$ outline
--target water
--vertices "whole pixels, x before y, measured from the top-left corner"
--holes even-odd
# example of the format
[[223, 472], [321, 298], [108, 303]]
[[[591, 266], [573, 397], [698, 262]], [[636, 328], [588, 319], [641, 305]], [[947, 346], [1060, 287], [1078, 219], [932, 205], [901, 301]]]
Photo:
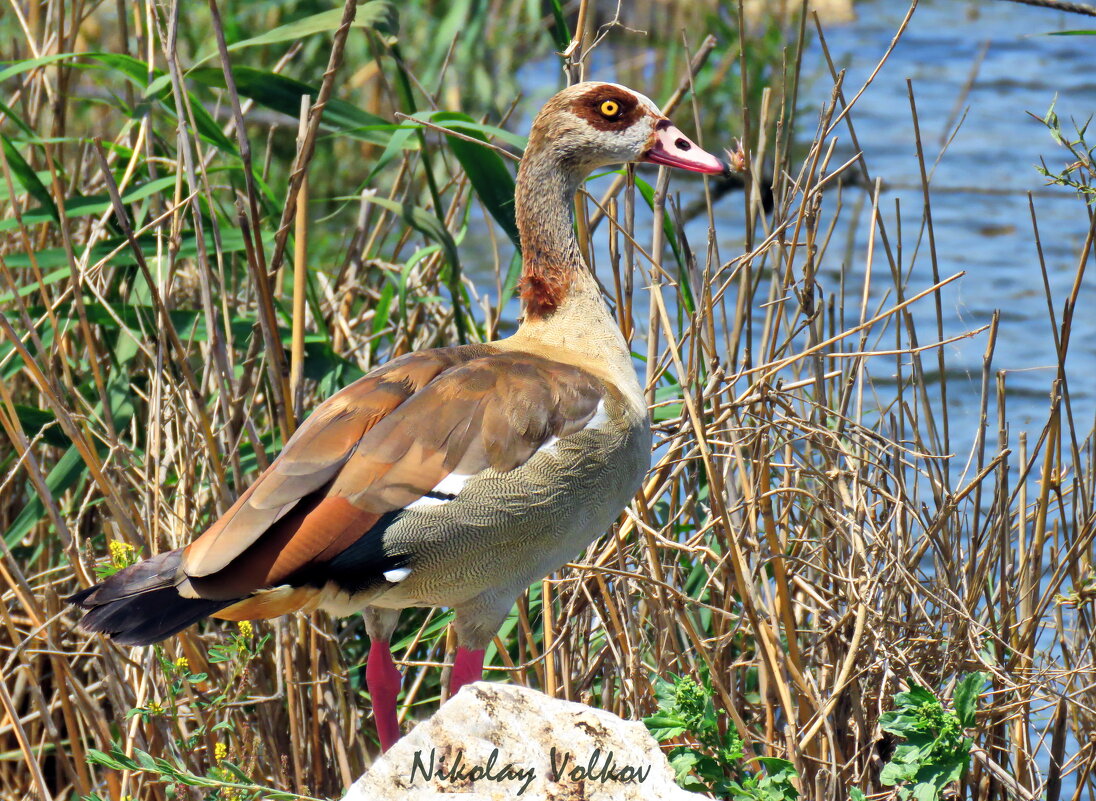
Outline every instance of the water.
[[[882, 203], [892, 232], [895, 198], [901, 202], [903, 230], [914, 235], [922, 213], [922, 199], [906, 80], [912, 79], [926, 158], [933, 162], [962, 111], [966, 116], [931, 177], [932, 207], [941, 277], [963, 270], [968, 274], [942, 294], [945, 337], [987, 324], [996, 308], [1002, 314], [993, 367], [1006, 371], [1011, 448], [1023, 430], [1032, 440], [1045, 424], [1057, 359], [1031, 221], [1028, 193], [1032, 193], [1053, 302], [1058, 313], [1071, 291], [1088, 226], [1083, 206], [1071, 189], [1049, 186], [1035, 168], [1043, 158], [1052, 170], [1061, 170], [1068, 158], [1039, 120], [1053, 103], [1067, 135], [1075, 131], [1070, 117], [1082, 124], [1096, 112], [1096, 37], [1050, 36], [1051, 31], [1096, 28], [1093, 20], [1005, 2], [967, 3], [930, 0], [919, 5], [910, 26], [880, 74], [858, 102], [854, 114], [858, 137], [873, 174], [887, 182]], [[850, 98], [874, 68], [905, 13], [904, 3], [882, 1], [857, 3], [859, 22], [825, 32], [834, 61], [847, 68], [846, 96]], [[1078, 438], [1092, 432], [1096, 410], [1096, 268], [1091, 259], [1078, 298], [1066, 367]], [[963, 462], [977, 434], [981, 366], [986, 334], [947, 346], [952, 447]], [[932, 284], [931, 260], [922, 252], [913, 269], [911, 289]], [[914, 307], [920, 331], [935, 330], [932, 302]], [[819, 106], [828, 98], [829, 78], [811, 83], [807, 100]], [[825, 64], [817, 41], [805, 56], [806, 64]], [[867, 230], [857, 235], [857, 257], [863, 265]], [[1069, 776], [1063, 796], [1071, 795], [1077, 776]], [[1055, 651], [1045, 631], [1039, 646]], [[958, 109], [956, 105], [969, 83], [969, 92]], [[1072, 753], [1079, 745], [1071, 739], [1067, 750]], [[984, 59], [970, 78], [984, 47]]]
[[[923, 0], [886, 65], [857, 102], [852, 116], [871, 174], [884, 180], [880, 205], [893, 243], [896, 228], [895, 201], [900, 203], [907, 250], [921, 223], [923, 197], [906, 79], [912, 80], [925, 155], [931, 172], [931, 201], [940, 277], [963, 271], [967, 275], [942, 291], [944, 337], [952, 337], [989, 323], [995, 309], [1002, 312], [993, 368], [1006, 371], [1008, 414], [1014, 449], [1019, 431], [1035, 436], [1046, 420], [1057, 360], [1028, 203], [1031, 192], [1055, 309], [1059, 313], [1072, 288], [1089, 224], [1080, 200], [1069, 188], [1051, 186], [1035, 168], [1043, 159], [1053, 171], [1069, 161], [1039, 120], [1053, 103], [1067, 135], [1096, 112], [1096, 37], [1047, 35], [1052, 32], [1096, 27], [1090, 19], [1009, 3], [958, 3], [945, 0]], [[851, 99], [876, 67], [906, 12], [904, 2], [858, 2], [858, 22], [825, 29], [826, 42], [837, 67], [846, 69], [845, 96]], [[1096, 267], [1091, 256], [1073, 320], [1067, 371], [1074, 419], [1081, 439], [1092, 430], [1096, 411]], [[965, 457], [977, 434], [981, 369], [987, 334], [945, 346], [953, 451]], [[831, 84], [820, 42], [814, 41], [805, 56], [805, 105], [818, 109], [829, 100]], [[934, 283], [926, 242], [922, 243], [910, 280], [911, 293]], [[935, 330], [934, 304], [929, 298], [912, 307], [922, 338]], [[862, 221], [856, 229], [852, 274], [862, 273], [869, 231]], [[832, 163], [840, 163], [854, 154], [845, 128], [837, 129], [840, 144]], [[823, 272], [836, 282], [840, 255], [833, 247]], [[840, 241], [852, 216], [845, 214], [833, 239]], [[875, 270], [887, 270], [877, 241]], [[885, 288], [890, 281], [876, 279], [876, 288]], [[1096, 141], [1096, 125], [1088, 138]]]
[[[1035, 434], [1046, 419], [1056, 357], [1026, 193], [1032, 191], [1051, 290], [1058, 311], [1071, 290], [1088, 225], [1082, 205], [1071, 189], [1049, 186], [1035, 168], [1043, 157], [1052, 169], [1067, 164], [1066, 155], [1029, 111], [1041, 118], [1053, 102], [1067, 132], [1074, 132], [1070, 116], [1083, 123], [1096, 109], [1096, 37], [1043, 35], [1053, 31], [1096, 27], [1089, 19], [1008, 3], [961, 3], [932, 0], [920, 3], [911, 24], [876, 80], [858, 101], [853, 114], [859, 140], [873, 175], [884, 178], [882, 205], [893, 238], [895, 198], [900, 201], [907, 240], [916, 233], [922, 213], [922, 195], [906, 81], [912, 79], [926, 159], [934, 162], [957, 116], [966, 116], [931, 177], [932, 207], [941, 277], [965, 270], [967, 275], [943, 293], [945, 337], [988, 324], [995, 308], [1003, 312], [993, 366], [1007, 372], [1009, 414], [1013, 437], [1020, 431]], [[905, 13], [905, 4], [885, 1], [857, 3], [858, 22], [826, 30], [826, 39], [835, 63], [846, 68], [846, 96], [850, 98], [874, 69]], [[1074, 417], [1080, 437], [1091, 430], [1096, 412], [1096, 314], [1096, 277], [1090, 264], [1079, 298], [1067, 363]], [[947, 346], [953, 447], [962, 456], [973, 441], [978, 423], [979, 383], [986, 335]], [[820, 45], [814, 42], [803, 62], [820, 77], [808, 82], [806, 101], [817, 107], [826, 101], [830, 86]], [[923, 251], [913, 268], [912, 290], [932, 284], [931, 261]], [[920, 303], [913, 310], [923, 333], [934, 329], [932, 301]], [[986, 52], [961, 108], [956, 108], [983, 46]], [[857, 264], [864, 264], [867, 230], [862, 225], [857, 238]]]
[[[995, 308], [1002, 312], [993, 368], [1005, 371], [1012, 448], [1020, 431], [1036, 436], [1047, 418], [1050, 389], [1057, 363], [1026, 193], [1032, 192], [1056, 311], [1071, 291], [1088, 224], [1081, 202], [1070, 188], [1050, 187], [1036, 170], [1041, 158], [1058, 170], [1068, 161], [1039, 120], [1054, 101], [1065, 131], [1073, 132], [1070, 116], [1082, 123], [1096, 111], [1096, 37], [1043, 35], [1053, 31], [1096, 27], [1089, 19], [1003, 2], [986, 3], [922, 0], [910, 25], [881, 72], [856, 103], [852, 117], [871, 175], [885, 181], [880, 205], [892, 243], [896, 233], [895, 202], [900, 202], [907, 261], [921, 222], [923, 202], [906, 78], [913, 81], [924, 151], [930, 167], [965, 111], [965, 118], [931, 175], [933, 219], [941, 278], [963, 270], [968, 274], [942, 291], [944, 337], [953, 337], [989, 323]], [[905, 14], [907, 4], [890, 0], [861, 0], [856, 23], [825, 28], [826, 42], [838, 68], [846, 68], [845, 95], [850, 99], [875, 68]], [[967, 460], [979, 426], [980, 380], [987, 333], [946, 346], [951, 445], [960, 466]], [[1096, 315], [1085, 311], [1096, 307], [1096, 265], [1090, 265], [1079, 297], [1066, 369], [1079, 439], [1092, 430], [1096, 413]], [[810, 136], [817, 111], [828, 101], [832, 87], [820, 43], [815, 39], [804, 57], [801, 131]], [[860, 220], [843, 210], [820, 279], [835, 288], [842, 266], [845, 225], [856, 225], [854, 256], [845, 281], [854, 283], [864, 270], [868, 232], [865, 213]], [[714, 209], [721, 255], [726, 259], [741, 251], [743, 237], [741, 196], [729, 195]], [[518, 74], [532, 111], [557, 88], [559, 69], [554, 58], [525, 68]], [[922, 243], [909, 283], [910, 295], [933, 284], [927, 241]], [[911, 307], [924, 345], [936, 329], [933, 299], [927, 298]], [[594, 52], [589, 78], [616, 80], [612, 52], [604, 48]], [[831, 164], [838, 165], [853, 155], [846, 127], [834, 131], [840, 142]], [[707, 240], [707, 220], [694, 220], [687, 232], [695, 247]], [[875, 287], [885, 289], [886, 260], [877, 248]], [[670, 185], [687, 200], [698, 183], [676, 179]], [[598, 263], [606, 263], [604, 237], [594, 238]], [[927, 370], [936, 364], [935, 351], [922, 354]], [[609, 185], [606, 178], [590, 187], [596, 197]], [[986, 48], [973, 83], [972, 68]], [[876, 359], [872, 371], [892, 368]], [[647, 231], [640, 207], [636, 224]], [[515, 123], [524, 131], [532, 117]]]
[[[1039, 120], [1053, 103], [1067, 135], [1096, 112], [1096, 37], [1050, 36], [1048, 32], [1096, 27], [1093, 20], [1010, 3], [922, 0], [910, 25], [886, 65], [854, 107], [853, 121], [872, 176], [885, 181], [880, 206], [893, 243], [896, 231], [895, 202], [900, 203], [906, 269], [924, 208], [906, 79], [912, 80], [925, 155], [931, 169], [931, 200], [940, 277], [965, 271], [966, 275], [942, 291], [943, 335], [949, 338], [988, 324], [995, 310], [1002, 312], [993, 366], [1006, 373], [1010, 447], [1015, 449], [1021, 431], [1034, 441], [1046, 421], [1057, 360], [1031, 219], [1029, 192], [1036, 213], [1052, 298], [1058, 316], [1072, 288], [1089, 223], [1081, 200], [1068, 188], [1050, 187], [1035, 167], [1042, 162], [1059, 172], [1069, 161]], [[875, 68], [905, 14], [907, 4], [893, 0], [863, 0], [856, 4], [859, 21], [824, 31], [836, 66], [846, 69], [845, 94], [850, 99]], [[1078, 299], [1066, 364], [1074, 419], [1079, 440], [1092, 432], [1096, 420], [1096, 258], [1092, 256]], [[946, 345], [951, 448], [961, 471], [978, 435], [982, 362], [988, 333]], [[852, 263], [843, 267], [852, 285], [864, 271], [868, 233], [865, 213], [857, 222], [847, 208], [842, 214], [819, 278], [834, 290], [841, 272], [846, 225], [855, 224]], [[828, 101], [832, 86], [820, 44], [814, 40], [804, 57], [803, 105], [815, 113]], [[742, 203], [731, 195], [716, 205], [717, 236], [724, 260], [742, 250]], [[520, 76], [532, 110], [554, 90], [558, 74], [554, 63], [525, 69]], [[933, 274], [926, 241], [922, 243], [909, 280], [910, 295], [933, 284]], [[924, 345], [936, 330], [935, 305], [930, 297], [911, 307]], [[590, 76], [613, 81], [612, 53], [598, 51]], [[845, 127], [838, 128], [839, 148], [831, 164], [840, 164], [854, 154]], [[890, 283], [884, 256], [877, 247], [874, 288], [882, 291]], [[697, 220], [687, 232], [695, 247], [706, 240], [707, 220]], [[894, 366], [890, 357], [870, 363], [874, 377], [885, 379]], [[995, 448], [994, 399], [990, 399], [990, 451]], [[931, 168], [961, 117], [963, 121], [936, 166]], [[922, 355], [927, 370], [936, 366], [935, 351]], [[807, 112], [801, 130], [813, 132], [813, 113]], [[687, 195], [691, 185], [675, 178], [673, 187]], [[605, 265], [603, 236], [593, 243]], [[1067, 798], [1077, 777], [1070, 776], [1064, 789]], [[591, 187], [596, 197], [608, 184]], [[1041, 637], [1039, 646], [1056, 647]], [[1096, 142], [1096, 124], [1088, 137]], [[857, 189], [846, 193], [847, 204]]]

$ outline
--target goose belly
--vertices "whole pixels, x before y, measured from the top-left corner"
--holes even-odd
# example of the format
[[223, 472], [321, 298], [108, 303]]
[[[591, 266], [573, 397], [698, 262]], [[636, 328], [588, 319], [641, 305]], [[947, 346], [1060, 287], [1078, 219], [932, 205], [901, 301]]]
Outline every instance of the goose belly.
[[577, 556], [588, 543], [607, 529], [638, 489], [649, 466], [650, 426], [644, 421], [626, 430], [584, 430], [540, 450], [523, 465], [504, 473], [489, 470], [469, 480], [452, 501], [407, 511], [385, 535], [385, 551], [410, 555], [407, 573], [380, 594], [369, 599], [369, 605], [391, 608], [414, 606], [459, 606], [486, 593], [499, 598], [515, 597], [530, 584]]

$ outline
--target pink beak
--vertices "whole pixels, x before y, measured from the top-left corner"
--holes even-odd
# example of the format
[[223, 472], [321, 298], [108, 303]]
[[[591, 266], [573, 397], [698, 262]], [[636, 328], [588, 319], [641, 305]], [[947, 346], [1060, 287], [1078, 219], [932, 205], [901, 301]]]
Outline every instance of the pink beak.
[[667, 119], [662, 119], [656, 124], [655, 143], [644, 156], [645, 161], [701, 173], [718, 174], [729, 171], [728, 167], [717, 157], [701, 149], [687, 137]]

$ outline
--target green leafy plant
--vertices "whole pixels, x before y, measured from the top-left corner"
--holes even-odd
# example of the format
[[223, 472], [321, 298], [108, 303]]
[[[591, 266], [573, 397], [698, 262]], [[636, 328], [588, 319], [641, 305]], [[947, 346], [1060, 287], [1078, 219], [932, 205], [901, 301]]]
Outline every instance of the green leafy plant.
[[1082, 124], [1073, 123], [1075, 133], [1071, 135], [1064, 132], [1053, 102], [1046, 114], [1040, 120], [1046, 127], [1057, 144], [1067, 150], [1072, 161], [1063, 168], [1058, 170], [1051, 169], [1044, 161], [1035, 169], [1046, 178], [1048, 185], [1057, 185], [1071, 188], [1090, 204], [1096, 203], [1096, 143], [1087, 141], [1086, 136], [1091, 117]]
[[[160, 758], [138, 748], [125, 749], [119, 742], [112, 742], [109, 752], [93, 748], [88, 750], [87, 759], [89, 763], [113, 769], [142, 772], [157, 782], [207, 789], [207, 799], [241, 801], [254, 798], [292, 800], [312, 797], [268, 787], [254, 781], [246, 769], [228, 758], [233, 751], [230, 741], [237, 736], [234, 724], [222, 714], [228, 707], [240, 702], [248, 666], [262, 655], [271, 635], [256, 636], [253, 624], [243, 620], [225, 641], [210, 648], [207, 654], [210, 664], [224, 664], [229, 670], [229, 678], [210, 689], [208, 673], [192, 671], [188, 659], [183, 656], [171, 661], [157, 645], [156, 657], [166, 682], [164, 694], [128, 710], [126, 718], [138, 718], [147, 725], [154, 719], [164, 719], [179, 735], [174, 740], [171, 758]], [[203, 772], [189, 766], [186, 756], [202, 748], [203, 744], [208, 746], [208, 768]], [[112, 558], [131, 558], [133, 549], [111, 548]], [[100, 797], [94, 794], [83, 797], [85, 801], [99, 801]], [[179, 725], [184, 718], [189, 719], [191, 725]]]
[[964, 730], [974, 725], [978, 694], [987, 680], [983, 673], [972, 673], [958, 683], [953, 694], [954, 711], [945, 710], [939, 699], [930, 690], [912, 683], [910, 689], [895, 696], [896, 709], [885, 713], [880, 717], [880, 726], [883, 730], [906, 740], [897, 747], [891, 759], [882, 770], [880, 780], [883, 784], [898, 787], [899, 798], [919, 801], [938, 801], [947, 785], [960, 779], [969, 765], [972, 739], [964, 735]]
[[[687, 676], [672, 676], [668, 679], [657, 678], [655, 685], [658, 711], [643, 721], [656, 740], [663, 742], [689, 734], [696, 745], [678, 745], [669, 752], [669, 761], [675, 771], [678, 783], [686, 789], [711, 792], [734, 801], [791, 801], [799, 796], [793, 782], [797, 775], [791, 762], [782, 759], [767, 757], [744, 758], [743, 743], [725, 714], [717, 710], [713, 702], [711, 688]], [[746, 766], [746, 762], [755, 762], [764, 768], [764, 773], [751, 772]]]
[[[211, 793], [205, 798], [238, 801], [263, 798], [272, 801], [319, 801], [313, 797], [268, 787], [256, 783], [238, 766], [226, 760], [222, 759], [204, 775], [193, 772], [179, 759], [170, 760], [156, 757], [140, 749], [134, 748], [132, 756], [126, 755], [118, 745], [114, 744], [109, 753], [89, 748], [88, 762], [117, 770], [126, 770], [150, 774], [161, 782], [205, 789]], [[84, 801], [102, 801], [101, 796], [93, 794], [84, 797]]]
[[746, 775], [741, 782], [730, 781], [728, 785], [731, 791], [730, 798], [734, 801], [793, 801], [799, 797], [793, 781], [798, 776], [790, 761], [769, 757], [756, 757], [755, 760], [765, 768], [765, 774]]
[[104, 579], [137, 562], [139, 558], [135, 546], [120, 540], [111, 540], [108, 545], [110, 559], [96, 566], [95, 570], [96, 574], [100, 579]]

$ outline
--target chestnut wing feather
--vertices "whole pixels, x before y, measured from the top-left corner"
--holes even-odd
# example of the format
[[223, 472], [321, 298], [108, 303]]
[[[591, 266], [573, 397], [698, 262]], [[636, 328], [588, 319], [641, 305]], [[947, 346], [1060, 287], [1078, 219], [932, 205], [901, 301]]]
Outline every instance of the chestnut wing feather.
[[[443, 370], [422, 385], [411, 388], [401, 402], [375, 399], [381, 385], [359, 382], [326, 402], [308, 422], [308, 436], [294, 437], [281, 456], [229, 512], [227, 524], [219, 521], [190, 547], [183, 568], [201, 597], [232, 598], [274, 585], [313, 582], [323, 578], [323, 565], [338, 561], [341, 569], [351, 552], [363, 555], [354, 567], [363, 583], [399, 563], [400, 555], [385, 555], [381, 541], [385, 528], [401, 510], [427, 494], [449, 475], [473, 476], [489, 468], [503, 473], [524, 464], [547, 440], [577, 432], [592, 419], [607, 390], [601, 381], [582, 369], [528, 354], [490, 352]], [[271, 490], [262, 486], [271, 474], [278, 478]], [[198, 548], [211, 535], [215, 539], [212, 547]], [[341, 397], [334, 409], [324, 408]]]
[[467, 346], [411, 353], [386, 364], [332, 396], [317, 408], [292, 436], [278, 457], [238, 499], [228, 511], [185, 549], [181, 567], [186, 576], [200, 577], [214, 574], [224, 569], [302, 500], [330, 483], [350, 457], [365, 432], [445, 370], [456, 364], [484, 353], [483, 347]]

